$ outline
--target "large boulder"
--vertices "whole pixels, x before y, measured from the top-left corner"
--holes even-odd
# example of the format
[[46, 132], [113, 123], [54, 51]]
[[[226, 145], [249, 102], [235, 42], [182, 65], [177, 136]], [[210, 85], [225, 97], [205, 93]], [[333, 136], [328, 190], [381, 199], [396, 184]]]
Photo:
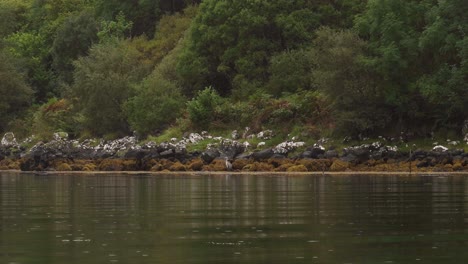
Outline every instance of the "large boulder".
[[252, 153], [251, 157], [255, 159], [256, 160], [265, 160], [270, 158], [275, 154], [273, 150], [274, 149], [269, 148], [267, 149], [266, 149]]
[[218, 149], [212, 148], [213, 149], [209, 149], [203, 152], [202, 152], [201, 156], [200, 156], [203, 161], [207, 164], [211, 163], [213, 160], [219, 157], [220, 157], [221, 154]]

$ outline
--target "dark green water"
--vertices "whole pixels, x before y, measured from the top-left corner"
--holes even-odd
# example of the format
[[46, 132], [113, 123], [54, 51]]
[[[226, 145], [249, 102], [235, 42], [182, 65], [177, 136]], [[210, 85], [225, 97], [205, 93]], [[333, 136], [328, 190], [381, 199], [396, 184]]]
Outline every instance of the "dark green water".
[[263, 176], [259, 175], [203, 176], [76, 176], [12, 175], [0, 173], [0, 263], [65, 263], [201, 263], [373, 263], [468, 263], [468, 177], [456, 176], [409, 177], [405, 176]]

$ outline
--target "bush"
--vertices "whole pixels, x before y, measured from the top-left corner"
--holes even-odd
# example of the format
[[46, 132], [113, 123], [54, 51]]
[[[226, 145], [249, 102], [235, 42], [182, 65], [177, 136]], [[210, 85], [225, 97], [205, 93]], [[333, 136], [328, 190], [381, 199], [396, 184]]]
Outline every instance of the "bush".
[[223, 101], [222, 97], [211, 87], [208, 87], [203, 90], [198, 92], [197, 96], [187, 103], [187, 107], [189, 118], [193, 125], [200, 128], [207, 129], [212, 121], [215, 120], [216, 113], [216, 109], [219, 108]]
[[184, 106], [185, 99], [178, 88], [175, 84], [163, 78], [159, 73], [155, 73], [143, 82], [137, 89], [138, 94], [127, 101], [125, 108], [127, 117], [132, 129], [133, 129], [143, 134], [148, 134], [156, 130], [163, 129], [176, 120]]
[[64, 99], [51, 98], [48, 102], [39, 107], [33, 114], [31, 127], [35, 134], [40, 139], [46, 139], [51, 138], [53, 133], [59, 131], [63, 131], [74, 135], [78, 133], [79, 127], [79, 119], [72, 110], [72, 105], [68, 100]]

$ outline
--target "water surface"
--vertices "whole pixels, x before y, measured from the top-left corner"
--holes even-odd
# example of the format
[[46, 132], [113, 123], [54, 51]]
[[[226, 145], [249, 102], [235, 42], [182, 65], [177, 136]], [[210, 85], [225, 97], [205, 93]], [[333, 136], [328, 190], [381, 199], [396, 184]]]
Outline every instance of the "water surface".
[[0, 263], [45, 263], [49, 264], [76, 263], [200, 263], [373, 263], [465, 263], [468, 259], [468, 176], [374, 176], [370, 175], [338, 176], [197, 175], [128, 176], [122, 175], [22, 175], [3, 173], [0, 177]]

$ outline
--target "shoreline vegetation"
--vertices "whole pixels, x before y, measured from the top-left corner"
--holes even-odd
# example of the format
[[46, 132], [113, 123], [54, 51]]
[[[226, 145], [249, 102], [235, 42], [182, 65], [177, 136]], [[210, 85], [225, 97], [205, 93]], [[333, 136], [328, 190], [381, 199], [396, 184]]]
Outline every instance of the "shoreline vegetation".
[[262, 1], [242, 0], [160, 0], [156, 1], [106, 0], [1, 0], [0, 5], [0, 135], [4, 135], [0, 149], [0, 170], [14, 169], [26, 171], [276, 171], [284, 172], [329, 171], [466, 171], [468, 146], [468, 6], [461, 1], [351, 0], [333, 1], [289, 0]]
[[382, 138], [377, 141], [356, 145], [348, 142], [338, 146], [335, 140], [323, 138], [313, 142], [301, 141], [295, 137], [278, 143], [275, 133], [270, 130], [250, 135], [247, 128], [241, 137], [237, 131], [232, 132], [230, 138], [213, 136], [206, 132], [189, 134], [179, 139], [175, 138], [162, 142], [148, 141], [138, 142], [137, 137], [126, 137], [114, 140], [90, 139], [81, 141], [68, 139], [68, 135], [62, 132], [54, 134], [54, 139], [46, 142], [42, 141], [35, 142], [32, 137], [18, 143], [13, 133], [9, 132], [3, 136], [0, 146], [0, 170], [14, 170], [44, 172], [94, 172], [98, 171], [117, 172], [216, 172], [279, 172], [283, 173], [374, 172], [426, 173], [439, 172], [468, 172], [468, 154], [465, 149], [467, 142], [453, 141], [446, 142], [450, 148], [440, 145], [421, 147], [417, 148], [415, 143], [391, 142]]

